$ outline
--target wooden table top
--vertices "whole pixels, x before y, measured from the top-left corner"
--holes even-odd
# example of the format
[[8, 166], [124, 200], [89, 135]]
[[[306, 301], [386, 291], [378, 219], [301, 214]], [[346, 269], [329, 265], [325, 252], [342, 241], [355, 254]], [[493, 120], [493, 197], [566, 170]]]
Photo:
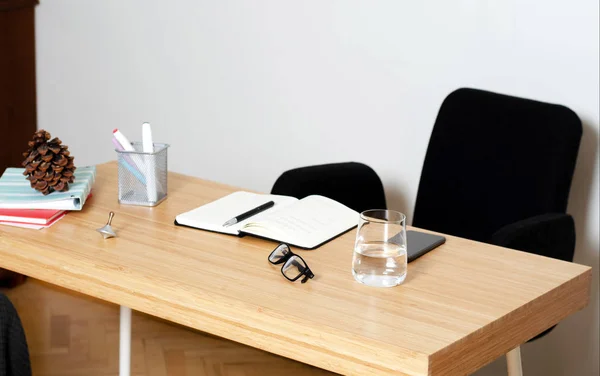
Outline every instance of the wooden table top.
[[[403, 285], [392, 288], [372, 288], [353, 281], [351, 266], [355, 229], [313, 251], [294, 250], [306, 260], [316, 277], [305, 284], [288, 282], [266, 258], [277, 243], [250, 237], [243, 238], [175, 226], [173, 222], [176, 215], [233, 192], [238, 188], [173, 173], [169, 173], [169, 197], [155, 208], [119, 205], [117, 198], [117, 164], [112, 162], [99, 166], [93, 194], [81, 212], [72, 212], [51, 228], [38, 231], [0, 226], [0, 266], [39, 279], [219, 336], [339, 373], [357, 375], [457, 375], [471, 373], [587, 305], [590, 292], [592, 268], [449, 236], [447, 242], [409, 265], [407, 278]], [[95, 230], [106, 223], [109, 211], [116, 213], [112, 224], [119, 237], [105, 240]]]

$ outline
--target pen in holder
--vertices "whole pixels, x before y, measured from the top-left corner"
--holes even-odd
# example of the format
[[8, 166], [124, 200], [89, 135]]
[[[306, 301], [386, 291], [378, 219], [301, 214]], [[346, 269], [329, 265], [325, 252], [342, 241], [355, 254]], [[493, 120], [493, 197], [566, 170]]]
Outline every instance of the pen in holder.
[[154, 143], [154, 152], [150, 153], [143, 152], [142, 143], [138, 142], [131, 143], [135, 151], [115, 150], [117, 152], [118, 172], [118, 195], [119, 203], [124, 204], [146, 206], [156, 206], [166, 198], [167, 194], [167, 158], [168, 144]]

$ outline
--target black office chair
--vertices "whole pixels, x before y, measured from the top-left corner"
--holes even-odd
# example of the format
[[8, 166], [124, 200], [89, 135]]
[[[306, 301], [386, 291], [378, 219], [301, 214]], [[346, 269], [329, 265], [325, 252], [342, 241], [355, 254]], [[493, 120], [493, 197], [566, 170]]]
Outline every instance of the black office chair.
[[350, 162], [310, 166], [293, 169], [285, 172], [275, 181], [271, 193], [276, 194], [292, 196], [300, 199], [313, 194], [321, 195], [335, 200], [358, 212], [370, 209], [386, 209], [386, 203], [384, 190], [380, 179], [373, 169], [362, 163]]
[[13, 305], [6, 295], [0, 293], [0, 375], [15, 376], [31, 376], [31, 369], [29, 352], [23, 328], [19, 317]]
[[[412, 223], [414, 226], [572, 262], [575, 246], [575, 231], [573, 218], [566, 213], [568, 197], [582, 133], [581, 121], [575, 113], [566, 107], [473, 89], [459, 89], [448, 96], [441, 106], [430, 139], [421, 176]], [[531, 340], [547, 334], [551, 328]]]

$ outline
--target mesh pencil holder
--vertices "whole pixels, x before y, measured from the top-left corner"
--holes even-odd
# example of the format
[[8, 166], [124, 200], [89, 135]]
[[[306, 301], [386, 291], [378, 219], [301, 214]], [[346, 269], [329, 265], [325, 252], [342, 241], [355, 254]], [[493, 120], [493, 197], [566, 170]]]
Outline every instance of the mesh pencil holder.
[[118, 199], [120, 204], [136, 205], [143, 206], [156, 206], [166, 198], [167, 194], [167, 158], [168, 144], [154, 143], [154, 153], [143, 153], [142, 143], [135, 141], [132, 145], [136, 151], [116, 150], [117, 154], [118, 172]]

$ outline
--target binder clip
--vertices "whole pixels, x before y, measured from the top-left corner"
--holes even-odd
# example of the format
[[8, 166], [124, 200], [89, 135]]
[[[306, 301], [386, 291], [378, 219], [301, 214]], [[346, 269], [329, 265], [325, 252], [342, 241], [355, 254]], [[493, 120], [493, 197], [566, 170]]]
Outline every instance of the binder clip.
[[111, 223], [114, 216], [114, 212], [111, 211], [109, 214], [109, 218], [107, 224], [104, 226], [96, 230], [97, 231], [101, 233], [105, 240], [106, 239], [118, 236], [117, 235], [111, 227]]

